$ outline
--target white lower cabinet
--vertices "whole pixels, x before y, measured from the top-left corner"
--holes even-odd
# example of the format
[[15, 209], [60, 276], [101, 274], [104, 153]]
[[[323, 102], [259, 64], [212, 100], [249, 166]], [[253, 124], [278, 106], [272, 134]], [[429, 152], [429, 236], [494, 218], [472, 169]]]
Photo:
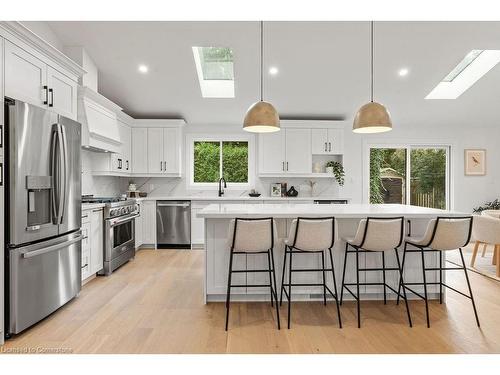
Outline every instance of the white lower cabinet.
[[144, 201], [142, 204], [142, 210], [141, 214], [143, 222], [143, 244], [148, 245], [152, 245], [156, 246], [156, 201]]
[[140, 248], [140, 247], [143, 243], [143, 214], [142, 210], [143, 206], [142, 202], [137, 202], [139, 215], [135, 220], [135, 245], [136, 249]]
[[86, 279], [103, 269], [103, 248], [104, 234], [103, 211], [102, 209], [95, 209], [82, 211], [82, 265], [82, 280]]

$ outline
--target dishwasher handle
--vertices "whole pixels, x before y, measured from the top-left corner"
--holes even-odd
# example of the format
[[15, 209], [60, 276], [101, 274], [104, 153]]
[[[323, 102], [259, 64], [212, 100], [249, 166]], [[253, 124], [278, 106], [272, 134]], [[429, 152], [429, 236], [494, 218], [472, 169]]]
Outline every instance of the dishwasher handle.
[[157, 203], [157, 207], [179, 207], [186, 208], [190, 207], [190, 203]]

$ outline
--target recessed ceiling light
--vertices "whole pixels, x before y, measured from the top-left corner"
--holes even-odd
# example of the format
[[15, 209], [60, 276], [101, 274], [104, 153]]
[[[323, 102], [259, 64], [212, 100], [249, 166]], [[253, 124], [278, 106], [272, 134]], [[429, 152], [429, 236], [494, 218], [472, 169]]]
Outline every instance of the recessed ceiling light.
[[138, 66], [138, 70], [140, 73], [144, 73], [144, 74], [148, 72], [148, 66], [147, 66], [143, 64], [142, 64]]
[[490, 70], [500, 62], [500, 50], [471, 50], [465, 57], [424, 99], [456, 99], [468, 89]]
[[279, 71], [278, 68], [273, 66], [274, 67], [270, 67], [269, 70], [269, 74], [275, 76], [273, 75], [277, 75]]
[[409, 69], [407, 68], [402, 68], [398, 71], [398, 75], [402, 77], [407, 76], [409, 72]]

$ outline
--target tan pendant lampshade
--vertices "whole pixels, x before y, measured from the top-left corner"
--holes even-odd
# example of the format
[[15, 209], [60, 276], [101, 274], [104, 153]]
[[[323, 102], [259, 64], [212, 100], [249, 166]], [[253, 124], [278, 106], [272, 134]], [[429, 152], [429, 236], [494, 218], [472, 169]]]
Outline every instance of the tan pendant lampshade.
[[248, 109], [244, 119], [243, 129], [250, 132], [255, 132], [262, 133], [280, 131], [280, 123], [279, 116], [276, 110], [273, 105], [264, 101], [260, 101], [255, 103]]
[[261, 47], [260, 55], [260, 101], [257, 102], [251, 105], [247, 111], [244, 119], [243, 128], [245, 131], [257, 133], [266, 133], [280, 131], [280, 121], [278, 113], [273, 105], [263, 100], [263, 20], [260, 23], [260, 49]]
[[384, 105], [373, 101], [373, 92], [374, 82], [373, 65], [374, 67], [373, 58], [373, 20], [371, 23], [371, 95], [371, 102], [364, 105], [359, 109], [354, 119], [353, 126], [353, 132], [358, 133], [375, 133], [386, 132], [392, 130], [392, 121], [389, 112]]
[[358, 111], [354, 119], [353, 126], [353, 132], [358, 133], [375, 133], [384, 132], [392, 130], [392, 123], [389, 112], [384, 105], [374, 102], [370, 102], [370, 103], [363, 105]]

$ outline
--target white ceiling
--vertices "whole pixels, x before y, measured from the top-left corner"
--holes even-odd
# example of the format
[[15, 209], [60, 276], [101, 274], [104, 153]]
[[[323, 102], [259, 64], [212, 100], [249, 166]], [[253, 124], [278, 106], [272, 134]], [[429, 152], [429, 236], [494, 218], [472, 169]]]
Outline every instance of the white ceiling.
[[[83, 45], [99, 67], [99, 91], [124, 108], [126, 112], [136, 117], [182, 117], [192, 124], [240, 125], [246, 110], [259, 97], [259, 22], [48, 22], [64, 45]], [[500, 49], [500, 22], [375, 22], [375, 100], [385, 104], [391, 112], [394, 123], [402, 126], [467, 125], [494, 125], [498, 123], [498, 108], [500, 101], [500, 65], [494, 68], [457, 100], [423, 100], [434, 86], [472, 49]], [[357, 108], [369, 99], [369, 22], [265, 22], [265, 62], [264, 97], [278, 108], [281, 117], [322, 118], [344, 118], [351, 120]], [[225, 46], [233, 48], [235, 59], [235, 99], [206, 99], [201, 97], [191, 46]], [[141, 63], [147, 64], [150, 70], [147, 75], [138, 74], [137, 66]], [[278, 66], [279, 74], [273, 77], [266, 73], [270, 66]], [[400, 78], [397, 73], [403, 66], [410, 70], [408, 77]]]

